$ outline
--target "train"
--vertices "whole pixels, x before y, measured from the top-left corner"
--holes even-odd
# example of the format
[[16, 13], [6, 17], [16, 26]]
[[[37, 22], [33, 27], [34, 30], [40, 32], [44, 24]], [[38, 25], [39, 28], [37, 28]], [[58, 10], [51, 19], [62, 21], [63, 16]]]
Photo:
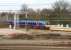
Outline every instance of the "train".
[[[19, 25], [20, 28], [26, 28], [24, 27], [35, 29], [47, 29], [45, 25], [49, 24], [46, 22], [48, 21], [40, 20], [20, 20], [16, 21], [16, 24]], [[7, 21], [8, 24], [14, 26], [14, 20], [10, 20], [12, 21]]]

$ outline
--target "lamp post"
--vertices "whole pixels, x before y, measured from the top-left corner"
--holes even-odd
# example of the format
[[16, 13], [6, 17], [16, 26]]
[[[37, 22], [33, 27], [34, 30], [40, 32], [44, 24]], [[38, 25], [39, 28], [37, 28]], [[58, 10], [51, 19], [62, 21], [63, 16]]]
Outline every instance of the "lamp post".
[[15, 12], [14, 17], [14, 29], [19, 28], [19, 12]]
[[27, 16], [28, 12], [26, 10], [25, 15], [26, 21], [25, 24], [25, 28], [27, 32], [28, 30], [28, 22], [27, 24], [28, 14]]
[[15, 11], [14, 18], [14, 26], [13, 28], [15, 31], [16, 27], [16, 13]]

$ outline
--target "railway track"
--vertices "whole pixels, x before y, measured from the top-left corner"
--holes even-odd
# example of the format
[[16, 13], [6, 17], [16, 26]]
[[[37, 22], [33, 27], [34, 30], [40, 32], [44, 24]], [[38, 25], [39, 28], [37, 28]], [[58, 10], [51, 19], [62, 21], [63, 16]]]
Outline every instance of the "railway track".
[[[1, 40], [0, 43], [0, 50], [71, 50], [71, 46], [66, 47], [68, 46], [50, 46], [40, 45], [36, 45], [33, 43], [40, 44], [38, 43], [43, 42], [41, 43], [42, 45], [44, 41], [45, 44], [47, 41], [51, 41], [49, 40], [43, 40], [37, 41], [33, 40], [35, 41], [31, 40]], [[57, 39], [57, 41], [58, 41], [58, 40]], [[59, 39], [59, 41], [60, 41], [60, 40]]]

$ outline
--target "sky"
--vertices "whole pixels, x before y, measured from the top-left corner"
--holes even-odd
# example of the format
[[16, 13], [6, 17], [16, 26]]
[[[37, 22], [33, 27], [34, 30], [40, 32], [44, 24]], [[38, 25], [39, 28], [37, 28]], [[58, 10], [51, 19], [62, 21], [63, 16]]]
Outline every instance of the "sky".
[[[30, 8], [37, 9], [47, 8], [51, 8], [51, 4], [52, 6], [54, 2], [59, 1], [57, 0], [0, 0], [0, 10], [17, 10], [21, 9], [22, 4], [28, 4], [26, 5]], [[68, 0], [66, 1], [71, 2], [71, 0]]]

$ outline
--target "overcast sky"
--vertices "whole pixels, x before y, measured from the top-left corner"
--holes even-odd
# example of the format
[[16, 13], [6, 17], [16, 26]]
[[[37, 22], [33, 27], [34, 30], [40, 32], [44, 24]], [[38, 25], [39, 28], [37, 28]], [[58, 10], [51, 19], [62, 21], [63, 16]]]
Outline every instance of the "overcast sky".
[[[0, 0], [0, 10], [16, 10], [20, 9], [22, 4], [27, 4], [29, 8], [37, 9], [40, 8], [40, 9], [45, 8], [51, 8], [51, 5], [55, 2], [59, 0]], [[71, 0], [66, 0], [69, 2], [71, 2]]]

